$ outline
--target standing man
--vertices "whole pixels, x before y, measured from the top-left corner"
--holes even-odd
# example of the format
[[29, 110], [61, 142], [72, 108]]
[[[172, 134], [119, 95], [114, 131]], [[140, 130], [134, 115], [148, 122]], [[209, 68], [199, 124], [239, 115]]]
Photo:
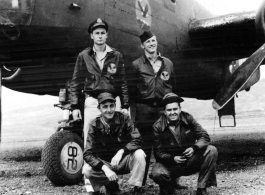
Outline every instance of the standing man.
[[115, 195], [122, 194], [118, 187], [117, 183], [118, 179], [117, 174], [124, 174], [131, 173], [131, 176], [128, 182], [135, 187], [132, 194], [139, 195], [144, 176], [144, 172], [146, 164], [145, 159], [145, 154], [141, 148], [142, 140], [139, 132], [127, 115], [125, 115], [119, 112], [115, 112], [116, 106], [114, 97], [109, 92], [103, 92], [98, 97], [98, 108], [101, 114], [101, 115], [92, 121], [89, 128], [86, 147], [84, 153], [84, 159], [87, 164], [84, 166], [83, 171], [84, 175], [89, 179], [93, 187], [94, 192], [90, 194], [102, 194]]
[[161, 115], [159, 119], [155, 123], [153, 127], [153, 131], [155, 143], [154, 150], [154, 155], [156, 159], [156, 163], [153, 167], [151, 177], [159, 186], [161, 195], [171, 195], [175, 192], [172, 186], [176, 177], [187, 176], [199, 172], [197, 195], [207, 195], [206, 188], [212, 186], [217, 186], [216, 176], [215, 171], [218, 154], [217, 149], [213, 146], [210, 145], [210, 138], [207, 132], [196, 121], [191, 115], [185, 112], [181, 111], [180, 103], [184, 101], [184, 100], [173, 93], [168, 93], [163, 99], [161, 103], [164, 107], [164, 115]]
[[71, 84], [71, 106], [73, 110], [73, 116], [74, 120], [81, 119], [80, 103], [80, 99], [84, 93], [85, 98], [84, 109], [84, 144], [86, 144], [86, 138], [89, 125], [92, 120], [99, 114], [100, 114], [97, 108], [97, 99], [98, 91], [105, 90], [111, 92], [120, 97], [121, 101], [122, 111], [126, 115], [128, 112], [129, 104], [127, 83], [125, 79], [125, 72], [123, 58], [120, 52], [106, 44], [106, 41], [108, 37], [108, 24], [99, 18], [90, 24], [88, 30], [90, 36], [94, 43], [92, 48], [87, 48], [80, 53], [79, 54], [76, 62]]
[[[164, 108], [158, 106], [164, 95], [170, 92], [175, 91], [176, 88], [175, 83], [175, 75], [173, 67], [173, 63], [167, 58], [157, 51], [158, 42], [156, 37], [151, 31], [145, 31], [140, 37], [141, 43], [141, 47], [144, 51], [144, 55], [139, 58], [132, 63], [129, 80], [131, 88], [132, 89], [130, 98], [136, 102], [136, 116], [135, 121], [136, 125], [140, 132], [143, 138], [144, 142], [144, 149], [147, 156], [147, 164], [149, 163], [152, 147], [152, 137], [150, 136], [152, 133], [152, 126], [159, 116], [159, 112]], [[148, 170], [148, 166], [146, 172], [146, 174]]]

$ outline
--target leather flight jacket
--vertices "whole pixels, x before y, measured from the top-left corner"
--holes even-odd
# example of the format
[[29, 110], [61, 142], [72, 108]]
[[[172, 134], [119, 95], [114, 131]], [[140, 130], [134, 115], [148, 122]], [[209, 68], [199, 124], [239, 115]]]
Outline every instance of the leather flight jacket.
[[134, 125], [129, 116], [123, 114], [119, 112], [115, 112], [112, 122], [108, 125], [102, 119], [102, 115], [93, 120], [89, 128], [86, 147], [84, 151], [84, 160], [93, 168], [97, 170], [101, 170], [103, 163], [100, 159], [105, 160], [103, 161], [111, 162], [111, 160], [118, 150], [124, 149], [123, 157], [128, 154], [133, 152], [138, 149], [140, 149], [143, 141], [140, 134], [138, 130]]
[[169, 164], [174, 164], [174, 156], [182, 156], [184, 151], [191, 146], [194, 150], [194, 152], [203, 151], [210, 143], [210, 138], [208, 134], [196, 120], [189, 114], [185, 112], [181, 111], [180, 115], [180, 119], [173, 129], [169, 127], [168, 120], [164, 114], [155, 122], [153, 126], [154, 142], [154, 155], [157, 161], [162, 163]]
[[151, 64], [145, 55], [141, 57], [133, 62], [131, 67], [131, 71], [127, 74], [129, 78], [128, 81], [129, 81], [130, 89], [132, 89], [131, 96], [137, 102], [142, 102], [145, 100], [151, 100], [159, 103], [166, 94], [173, 91], [173, 93], [176, 89], [175, 73], [173, 68], [173, 64], [168, 58], [164, 57], [160, 53], [158, 57], [162, 62], [162, 64], [156, 75]]
[[113, 48], [111, 52], [107, 52], [105, 61], [103, 67], [102, 72], [95, 58], [95, 53], [92, 48], [87, 48], [78, 55], [70, 87], [71, 95], [71, 107], [74, 109], [78, 107], [78, 103], [83, 91], [84, 94], [92, 97], [97, 98], [98, 94], [103, 91], [107, 91], [114, 94], [114, 96], [120, 96], [122, 108], [128, 108], [129, 106], [128, 88], [127, 83], [125, 76], [125, 70], [123, 58], [120, 52]]

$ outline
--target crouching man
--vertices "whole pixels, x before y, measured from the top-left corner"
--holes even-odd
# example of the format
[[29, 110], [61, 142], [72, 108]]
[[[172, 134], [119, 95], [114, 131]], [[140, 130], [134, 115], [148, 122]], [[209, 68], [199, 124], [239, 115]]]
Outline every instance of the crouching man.
[[180, 103], [184, 101], [182, 98], [173, 93], [167, 93], [164, 97], [161, 103], [164, 107], [164, 114], [153, 124], [153, 130], [155, 142], [154, 153], [156, 159], [156, 163], [153, 167], [150, 177], [160, 186], [160, 195], [170, 195], [174, 193], [174, 184], [175, 178], [182, 176], [187, 176], [199, 172], [197, 188], [197, 195], [203, 195], [207, 194], [206, 188], [212, 186], [217, 186], [216, 176], [215, 171], [218, 154], [217, 149], [213, 146], [210, 145], [210, 138], [207, 132], [196, 121], [191, 115], [185, 112], [181, 111]]
[[98, 108], [101, 112], [100, 116], [96, 118], [91, 122], [88, 133], [86, 147], [84, 151], [84, 160], [89, 165], [84, 166], [83, 171], [84, 175], [89, 179], [94, 190], [91, 194], [103, 194], [114, 195], [123, 194], [119, 189], [118, 182], [118, 174], [123, 174], [132, 173], [128, 183], [134, 186], [133, 190], [133, 194], [140, 194], [140, 190], [142, 185], [146, 163], [145, 158], [145, 154], [141, 148], [142, 140], [140, 133], [128, 116], [115, 111], [116, 107], [115, 99], [112, 94], [105, 92], [98, 95]]

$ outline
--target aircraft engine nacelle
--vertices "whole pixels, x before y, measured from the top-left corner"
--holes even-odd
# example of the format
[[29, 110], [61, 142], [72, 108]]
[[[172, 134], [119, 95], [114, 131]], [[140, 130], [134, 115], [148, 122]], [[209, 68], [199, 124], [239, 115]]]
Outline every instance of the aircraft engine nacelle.
[[215, 56], [221, 59], [229, 58], [232, 59], [238, 59], [247, 57], [255, 51], [257, 47], [262, 45], [265, 41], [265, 1], [256, 13], [256, 11], [239, 13], [230, 14], [206, 19], [196, 20], [191, 21], [189, 28], [189, 35], [191, 43], [195, 49], [198, 48], [199, 54], [205, 57], [209, 57], [214, 58]]
[[255, 24], [257, 33], [259, 37], [263, 40], [265, 39], [265, 0], [262, 5], [258, 11], [255, 18]]

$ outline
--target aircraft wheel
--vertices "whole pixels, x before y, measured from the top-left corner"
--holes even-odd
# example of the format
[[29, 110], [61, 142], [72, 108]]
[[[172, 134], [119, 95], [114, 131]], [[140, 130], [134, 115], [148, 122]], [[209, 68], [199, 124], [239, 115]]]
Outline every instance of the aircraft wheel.
[[42, 151], [42, 161], [44, 169], [44, 172], [48, 178], [53, 184], [58, 185], [68, 185], [75, 184], [80, 182], [82, 178], [83, 154], [83, 141], [80, 136], [75, 133], [65, 131], [61, 131], [53, 134], [47, 141]]

